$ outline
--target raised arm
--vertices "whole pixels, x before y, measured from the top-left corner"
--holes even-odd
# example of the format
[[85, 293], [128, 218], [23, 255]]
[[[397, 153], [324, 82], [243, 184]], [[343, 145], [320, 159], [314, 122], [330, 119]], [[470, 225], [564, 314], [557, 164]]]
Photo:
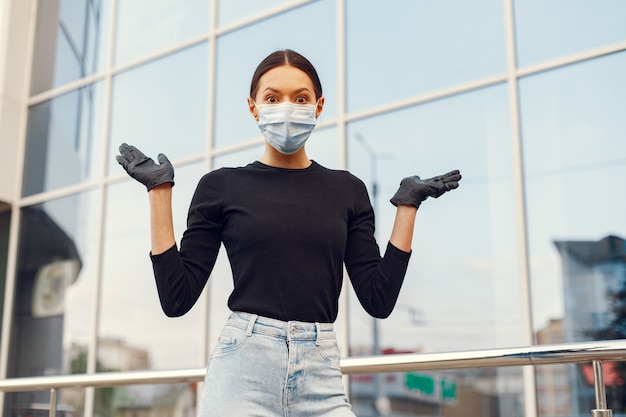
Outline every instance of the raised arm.
[[124, 143], [119, 148], [120, 155], [116, 157], [117, 161], [127, 172], [131, 176], [144, 185], [148, 191], [150, 204], [151, 244], [151, 254], [156, 255], [162, 253], [174, 246], [175, 242], [172, 215], [172, 188], [174, 184], [174, 169], [167, 157], [163, 154], [158, 155], [158, 164], [133, 146]]
[[163, 184], [153, 188], [149, 191], [150, 211], [151, 241], [151, 254], [156, 255], [161, 254], [175, 245], [175, 240], [173, 224], [172, 207], [172, 186], [168, 184]]

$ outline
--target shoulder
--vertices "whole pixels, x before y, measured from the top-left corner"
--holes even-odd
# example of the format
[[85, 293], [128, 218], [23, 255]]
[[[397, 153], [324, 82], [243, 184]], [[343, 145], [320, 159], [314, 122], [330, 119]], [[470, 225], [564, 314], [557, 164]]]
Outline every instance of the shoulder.
[[227, 178], [239, 175], [249, 171], [253, 169], [253, 164], [249, 164], [249, 165], [241, 167], [222, 167], [209, 172], [203, 175], [199, 181], [199, 185], [206, 184], [215, 183], [213, 182], [223, 181]]
[[327, 176], [335, 181], [340, 181], [343, 183], [350, 183], [356, 185], [366, 187], [362, 180], [350, 172], [346, 170], [337, 169], [333, 169], [325, 167], [315, 162], [314, 163], [317, 167], [317, 171], [322, 175]]

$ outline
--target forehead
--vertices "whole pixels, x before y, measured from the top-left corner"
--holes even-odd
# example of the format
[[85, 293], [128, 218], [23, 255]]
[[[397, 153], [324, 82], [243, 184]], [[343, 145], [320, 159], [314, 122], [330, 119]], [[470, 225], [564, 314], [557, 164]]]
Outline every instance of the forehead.
[[314, 92], [314, 88], [313, 83], [309, 76], [303, 71], [293, 66], [284, 65], [272, 69], [268, 71], [260, 77], [257, 91], [261, 92], [269, 88], [277, 91], [286, 92], [299, 89], [306, 88], [312, 93]]

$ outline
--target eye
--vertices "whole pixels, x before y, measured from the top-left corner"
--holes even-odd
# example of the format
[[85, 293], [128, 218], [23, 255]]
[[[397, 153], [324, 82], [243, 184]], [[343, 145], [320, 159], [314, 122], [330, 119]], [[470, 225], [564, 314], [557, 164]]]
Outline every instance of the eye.
[[276, 96], [272, 95], [269, 95], [264, 98], [264, 100], [265, 102], [270, 103], [276, 103], [278, 102], [278, 98]]
[[297, 96], [295, 99], [295, 103], [301, 104], [305, 104], [309, 102], [309, 100], [308, 96]]

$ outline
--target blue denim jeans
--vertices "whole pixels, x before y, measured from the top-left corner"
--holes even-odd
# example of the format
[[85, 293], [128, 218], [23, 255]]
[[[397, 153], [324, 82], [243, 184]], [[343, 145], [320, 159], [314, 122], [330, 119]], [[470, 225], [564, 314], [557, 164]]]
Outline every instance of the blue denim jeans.
[[241, 312], [233, 312], [226, 323], [210, 358], [204, 383], [200, 408], [200, 417], [355, 417], [344, 391], [336, 339], [332, 324], [324, 323], [286, 322]]

